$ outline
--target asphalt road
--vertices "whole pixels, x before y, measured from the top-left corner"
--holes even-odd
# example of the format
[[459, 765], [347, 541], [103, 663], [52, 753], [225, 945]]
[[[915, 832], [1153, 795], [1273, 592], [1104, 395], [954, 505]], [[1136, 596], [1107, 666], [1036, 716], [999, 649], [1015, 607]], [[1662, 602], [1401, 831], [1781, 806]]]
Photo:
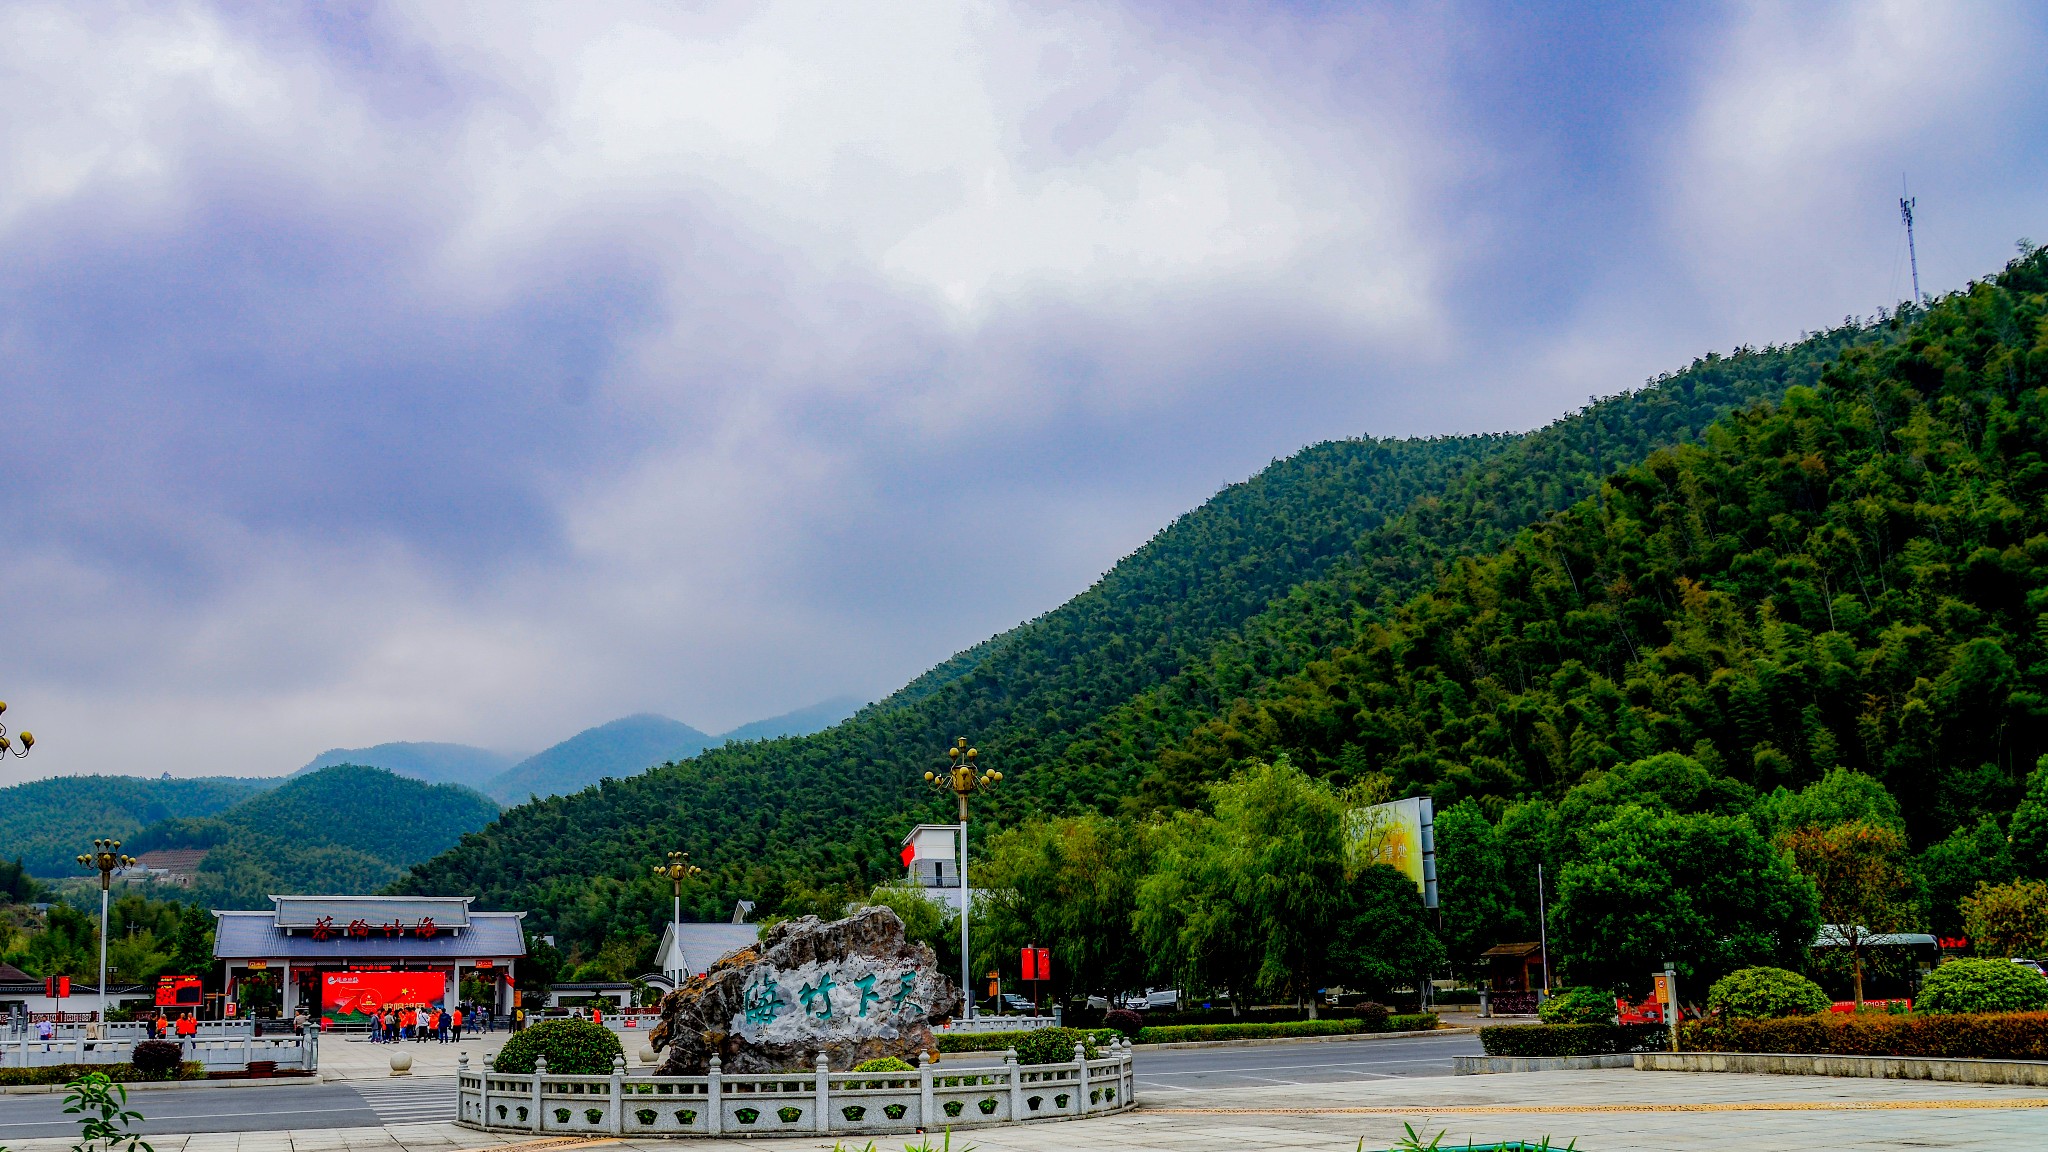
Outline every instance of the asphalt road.
[[[147, 1117], [135, 1130], [148, 1135], [364, 1127], [454, 1119], [455, 1077], [446, 1076], [355, 1082], [314, 1083], [231, 1088], [140, 1090], [130, 1092], [128, 1106]], [[76, 1117], [64, 1116], [62, 1094], [0, 1096], [0, 1146], [26, 1139], [77, 1136]]]
[[1201, 1088], [1293, 1085], [1450, 1075], [1452, 1056], [1482, 1054], [1481, 1044], [1474, 1034], [1377, 1040], [1154, 1051], [1137, 1048], [1135, 1073], [1141, 1101], [1163, 1102], [1163, 1098]]
[[[147, 1135], [365, 1127], [454, 1119], [454, 1077], [453, 1076], [192, 1090], [141, 1090], [130, 1093], [130, 1106], [147, 1117], [137, 1129]], [[1451, 1074], [1451, 1056], [1480, 1053], [1477, 1036], [1464, 1035], [1206, 1049], [1138, 1050], [1136, 1072], [1141, 1101], [1159, 1102], [1200, 1088], [1315, 1084]], [[75, 1118], [63, 1116], [62, 1095], [0, 1095], [0, 1144], [36, 1138], [76, 1136]]]

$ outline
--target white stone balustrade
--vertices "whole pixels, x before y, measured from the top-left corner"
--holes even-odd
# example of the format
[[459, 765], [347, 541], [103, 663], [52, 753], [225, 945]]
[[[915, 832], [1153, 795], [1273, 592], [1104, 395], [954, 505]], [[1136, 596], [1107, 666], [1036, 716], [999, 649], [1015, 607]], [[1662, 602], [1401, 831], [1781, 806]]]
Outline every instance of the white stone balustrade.
[[[208, 1072], [244, 1070], [252, 1062], [273, 1062], [278, 1070], [317, 1071], [319, 1038], [316, 1032], [303, 1037], [292, 1035], [257, 1038], [246, 1033], [235, 1037], [170, 1039], [180, 1044], [186, 1061], [200, 1063]], [[0, 1067], [20, 1068], [78, 1064], [116, 1064], [130, 1062], [137, 1039], [89, 1040], [83, 1034], [46, 1041], [35, 1039], [0, 1040]]]
[[916, 1071], [892, 1073], [833, 1072], [823, 1067], [779, 1073], [724, 1073], [715, 1057], [706, 1076], [664, 1076], [629, 1073], [623, 1059], [616, 1059], [611, 1075], [561, 1075], [547, 1072], [544, 1059], [532, 1075], [472, 1070], [465, 1054], [458, 1077], [458, 1122], [473, 1128], [543, 1134], [598, 1136], [851, 1136], [976, 1127], [1109, 1114], [1135, 1106], [1131, 1051], [1127, 1041], [1116, 1041], [1098, 1059], [1086, 1060], [1077, 1045], [1074, 1061], [1044, 1065], [1019, 1065], [1015, 1051], [1005, 1053], [1003, 1064], [939, 1068], [926, 1057]]

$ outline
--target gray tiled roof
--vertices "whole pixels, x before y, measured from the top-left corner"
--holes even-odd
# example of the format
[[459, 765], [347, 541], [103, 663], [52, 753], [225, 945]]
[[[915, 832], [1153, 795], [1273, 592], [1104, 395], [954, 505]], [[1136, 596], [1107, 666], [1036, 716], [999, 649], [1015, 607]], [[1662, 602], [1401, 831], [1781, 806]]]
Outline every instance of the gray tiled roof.
[[381, 932], [360, 939], [340, 936], [321, 942], [304, 932], [289, 936], [277, 927], [274, 912], [218, 911], [214, 954], [217, 959], [276, 959], [341, 961], [438, 960], [485, 958], [516, 958], [526, 955], [521, 919], [524, 913], [470, 912], [468, 927], [457, 932], [443, 931], [425, 940], [413, 935], [386, 937]]
[[345, 925], [360, 917], [375, 926], [396, 921], [409, 927], [429, 917], [441, 928], [468, 927], [471, 897], [421, 897], [273, 895], [278, 925], [288, 928], [311, 928], [321, 917], [330, 917], [334, 925]]
[[691, 975], [701, 974], [726, 954], [757, 944], [761, 926], [756, 924], [686, 923], [665, 926], [656, 953], [656, 964], [659, 968], [667, 958], [672, 938], [679, 926], [684, 956]]

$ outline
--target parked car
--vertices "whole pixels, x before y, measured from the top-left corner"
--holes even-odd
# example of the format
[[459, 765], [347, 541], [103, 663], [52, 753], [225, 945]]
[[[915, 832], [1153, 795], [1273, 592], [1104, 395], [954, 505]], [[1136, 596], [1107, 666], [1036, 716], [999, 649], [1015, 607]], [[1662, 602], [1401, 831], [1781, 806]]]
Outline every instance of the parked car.
[[1003, 1008], [1009, 1011], [1026, 1014], [1034, 1013], [1034, 1006], [1029, 999], [1015, 993], [1004, 993], [1001, 997]]
[[2025, 967], [2044, 976], [2048, 976], [2048, 964], [2041, 961], [2019, 958], [2012, 958], [2012, 963]]

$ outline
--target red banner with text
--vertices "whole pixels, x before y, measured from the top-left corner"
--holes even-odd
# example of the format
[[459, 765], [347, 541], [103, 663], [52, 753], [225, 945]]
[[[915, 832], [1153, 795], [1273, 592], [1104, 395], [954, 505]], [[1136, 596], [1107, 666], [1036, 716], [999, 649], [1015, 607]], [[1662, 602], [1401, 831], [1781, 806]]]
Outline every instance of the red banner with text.
[[446, 973], [436, 972], [346, 971], [324, 973], [322, 977], [322, 1018], [338, 1022], [359, 1022], [384, 1009], [414, 1008], [440, 1004], [446, 993]]

